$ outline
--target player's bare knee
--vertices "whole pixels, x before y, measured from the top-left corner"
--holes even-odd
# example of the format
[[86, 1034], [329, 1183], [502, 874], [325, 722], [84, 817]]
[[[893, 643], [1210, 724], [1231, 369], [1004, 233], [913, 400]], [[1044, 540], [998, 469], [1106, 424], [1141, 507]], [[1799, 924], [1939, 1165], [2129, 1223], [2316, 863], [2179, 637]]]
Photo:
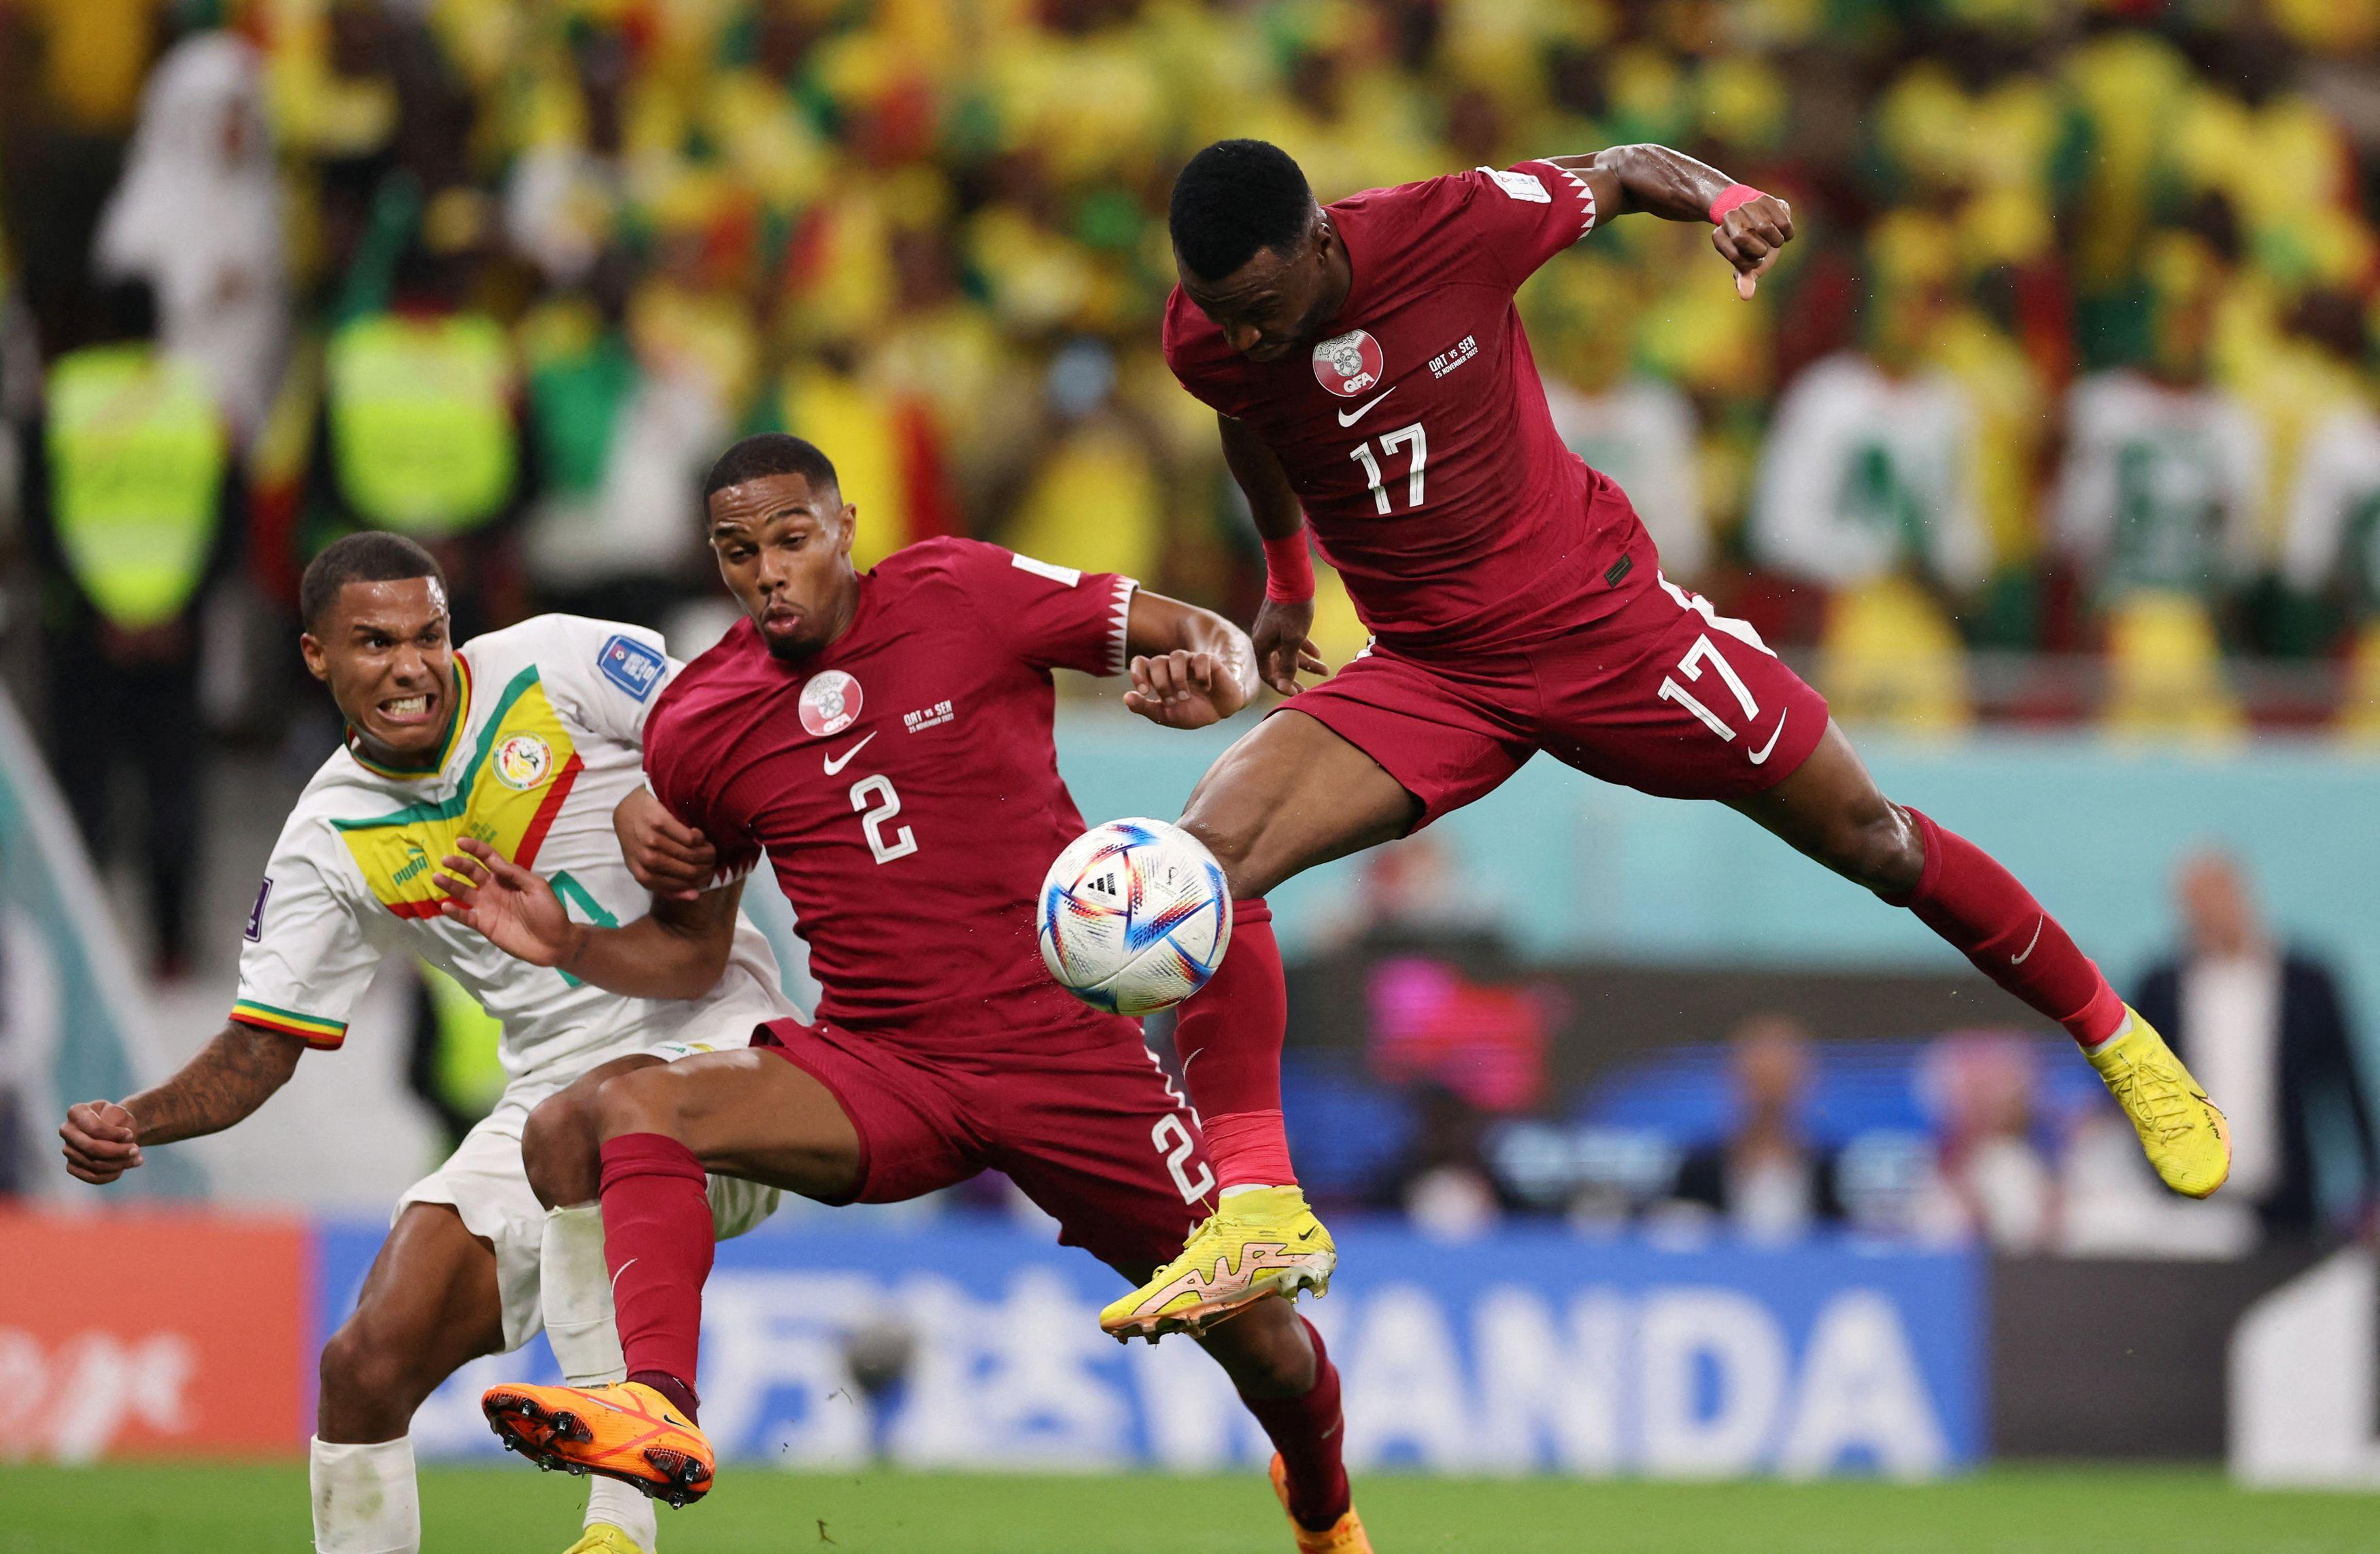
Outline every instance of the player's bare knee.
[[1848, 818], [1830, 840], [1829, 866], [1872, 891], [1888, 896], [1906, 894], [1917, 887], [1924, 868], [1923, 847], [1915, 829], [1898, 807], [1885, 802], [1877, 812]]
[[591, 1201], [600, 1192], [601, 1167], [596, 1098], [603, 1080], [594, 1085], [573, 1085], [538, 1103], [523, 1127], [522, 1147], [525, 1172], [540, 1204], [548, 1209]]
[[683, 1135], [683, 1082], [666, 1064], [617, 1074], [601, 1081], [595, 1090], [593, 1108], [599, 1138], [606, 1140], [635, 1133], [653, 1133], [678, 1139]]
[[419, 1386], [415, 1375], [419, 1365], [358, 1315], [351, 1317], [326, 1342], [320, 1359], [319, 1413], [324, 1439], [394, 1439], [384, 1431], [402, 1433], [403, 1426], [431, 1389]]

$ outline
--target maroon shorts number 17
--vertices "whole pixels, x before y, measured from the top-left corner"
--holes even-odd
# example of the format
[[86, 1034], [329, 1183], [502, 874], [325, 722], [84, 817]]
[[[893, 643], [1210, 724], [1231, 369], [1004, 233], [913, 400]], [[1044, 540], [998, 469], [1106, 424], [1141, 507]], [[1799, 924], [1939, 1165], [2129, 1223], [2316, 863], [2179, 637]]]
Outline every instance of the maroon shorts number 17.
[[1707, 601], [1661, 577], [1651, 540], [1631, 519], [1633, 531], [1621, 558], [1581, 596], [1576, 629], [1548, 632], [1519, 647], [1408, 654], [1377, 643], [1330, 679], [1299, 694], [1286, 706], [1314, 718], [1372, 758], [1424, 805], [1416, 829], [1491, 792], [1539, 749], [1590, 775], [1660, 796], [1726, 800], [1763, 792], [1797, 769], [1815, 748], [1828, 723], [1826, 700], [1778, 658], [1747, 623], [1718, 615]]

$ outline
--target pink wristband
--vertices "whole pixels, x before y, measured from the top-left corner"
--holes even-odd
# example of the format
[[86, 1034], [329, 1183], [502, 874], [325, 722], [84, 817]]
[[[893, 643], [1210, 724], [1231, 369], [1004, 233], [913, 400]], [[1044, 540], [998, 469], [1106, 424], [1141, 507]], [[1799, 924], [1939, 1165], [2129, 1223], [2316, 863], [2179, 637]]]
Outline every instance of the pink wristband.
[[1296, 533], [1282, 539], [1263, 539], [1262, 543], [1267, 561], [1266, 601], [1273, 602], [1298, 602], [1312, 600], [1316, 589], [1307, 534], [1302, 526]]
[[1737, 183], [1729, 185], [1714, 200], [1710, 208], [1709, 216], [1714, 225], [1721, 224], [1729, 212], [1755, 200], [1767, 197], [1765, 192], [1750, 186]]

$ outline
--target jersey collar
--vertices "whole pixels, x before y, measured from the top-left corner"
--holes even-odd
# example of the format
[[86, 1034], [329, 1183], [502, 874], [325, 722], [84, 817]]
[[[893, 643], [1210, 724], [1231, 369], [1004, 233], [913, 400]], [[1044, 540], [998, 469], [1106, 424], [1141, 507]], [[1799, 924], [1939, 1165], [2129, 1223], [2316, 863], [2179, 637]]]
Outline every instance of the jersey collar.
[[363, 755], [352, 724], [345, 730], [345, 743], [349, 755], [369, 772], [383, 778], [409, 783], [434, 777], [443, 772], [459, 745], [468, 717], [471, 700], [471, 676], [467, 660], [459, 650], [454, 656], [456, 702], [447, 736], [433, 759], [419, 764], [391, 765], [376, 762]]

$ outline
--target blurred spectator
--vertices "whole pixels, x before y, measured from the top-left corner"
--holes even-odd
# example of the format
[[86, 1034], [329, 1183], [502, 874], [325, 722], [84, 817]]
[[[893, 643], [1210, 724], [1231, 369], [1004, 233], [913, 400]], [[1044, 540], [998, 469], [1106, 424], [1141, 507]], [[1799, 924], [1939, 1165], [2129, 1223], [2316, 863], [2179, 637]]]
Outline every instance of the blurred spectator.
[[2159, 258], [2151, 347], [2141, 364], [2084, 376], [2074, 383], [2067, 404], [2068, 449], [2054, 507], [2059, 541], [2106, 602], [2147, 591], [2209, 601], [2253, 565], [2266, 454], [2257, 425], [2240, 397], [2210, 381], [2210, 355], [2217, 298], [2214, 262], [2192, 238], [2168, 234]]
[[1918, 1209], [1918, 1232], [1930, 1240], [1979, 1240], [1997, 1250], [2020, 1253], [2049, 1250], [2055, 1244], [2059, 1221], [2057, 1180], [2047, 1155], [2034, 1136], [2038, 1079], [2034, 1047], [2022, 1038], [1973, 1033], [1942, 1038], [1927, 1052], [1921, 1082], [1937, 1122], [1937, 1144], [1935, 1177]]
[[1363, 854], [1360, 879], [1327, 918], [1320, 937], [1332, 945], [1368, 941], [1393, 943], [1441, 941], [1450, 937], [1484, 934], [1493, 930], [1495, 916], [1490, 904], [1483, 899], [1441, 831], [1424, 831]]
[[523, 331], [529, 407], [529, 431], [542, 483], [524, 525], [524, 560], [542, 608], [655, 625], [698, 583], [702, 540], [696, 499], [702, 472], [730, 432], [729, 400], [701, 357], [680, 350], [656, 329], [635, 332], [628, 326], [625, 264], [613, 255], [595, 271], [587, 292], [560, 297], [537, 310]]
[[2327, 1120], [2351, 1131], [2358, 1204], [2370, 1204], [2380, 1181], [2366, 1083], [2336, 977], [2319, 959], [2277, 942], [2261, 919], [2251, 887], [2237, 860], [2210, 850], [2186, 859], [2176, 881], [2176, 901], [2183, 933], [2178, 954], [2149, 971], [2135, 1002], [2142, 1014], [2159, 1029], [2227, 1112], [2232, 1139], [2232, 1169], [2224, 1195], [2253, 1204], [2268, 1232], [2303, 1235], [2316, 1229], [2324, 1204], [2316, 1170], [2317, 1136]]
[[263, 104], [261, 62], [252, 45], [229, 33], [207, 32], [188, 37], [166, 54], [149, 80], [126, 172], [103, 215], [94, 259], [102, 275], [147, 281], [159, 299], [161, 343], [206, 372], [237, 443], [244, 448], [261, 427], [278, 384], [289, 322], [281, 193]]
[[[53, 759], [87, 844], [103, 864], [120, 851], [131, 855], [145, 880], [155, 953], [162, 974], [179, 975], [190, 946], [187, 916], [207, 755], [200, 724], [198, 617], [205, 588], [235, 539], [239, 465], [211, 383], [200, 367], [157, 346], [153, 297], [145, 285], [128, 281], [95, 294], [78, 347], [55, 358], [47, 375], [42, 411], [24, 447], [25, 522], [42, 565], [43, 643], [49, 675]], [[119, 774], [137, 779], [145, 823], [137, 844], [117, 834]]]
[[1728, 1137], [1690, 1149], [1679, 1164], [1672, 1196], [1678, 1202], [1706, 1207], [1746, 1240], [1767, 1244], [1790, 1242], [1842, 1219], [1835, 1154], [1809, 1141], [1806, 1117], [1812, 1044], [1807, 1029], [1787, 1014], [1759, 1014], [1743, 1021], [1730, 1037], [1733, 1120]]
[[1755, 513], [1754, 548], [1762, 560], [1791, 576], [1839, 590], [1856, 590], [1896, 576], [1922, 577], [1961, 592], [1981, 582], [1989, 553], [1973, 488], [1973, 411], [1958, 381], [1925, 358], [1929, 337], [1942, 318], [1945, 298], [1933, 283], [1878, 287], [1866, 310], [1864, 343], [1817, 362], [1792, 382], [1780, 400], [1765, 450]]
[[1961, 726], [1969, 716], [1959, 640], [1938, 595], [1967, 596], [1983, 581], [1990, 550], [1977, 492], [1977, 415], [1964, 385], [1926, 355], [1949, 310], [1941, 279], [1883, 269], [1880, 258], [1864, 314], [1863, 344], [1814, 363], [1786, 389], [1763, 453], [1752, 535], [1755, 555], [1785, 575], [1828, 590], [1818, 683], [1840, 717], [1937, 731]]
[[410, 173], [398, 173], [380, 187], [367, 238], [345, 282], [346, 315], [325, 342], [322, 407], [309, 466], [309, 524], [319, 534], [368, 527], [394, 530], [421, 541], [438, 555], [450, 578], [458, 641], [517, 614], [501, 601], [511, 579], [495, 541], [533, 485], [519, 433], [520, 387], [512, 335], [471, 297], [475, 259], [487, 236], [488, 202], [468, 187], [449, 187], [426, 200]]
[[1081, 570], [1154, 576], [1162, 552], [1169, 504], [1161, 441], [1135, 410], [1118, 396], [1115, 353], [1099, 341], [1073, 340], [1053, 356], [1045, 379], [1045, 400], [1051, 423], [1038, 467], [1031, 470], [1002, 540], [1026, 553]]
[[1416, 1098], [1417, 1123], [1413, 1142], [1387, 1181], [1389, 1200], [1423, 1233], [1451, 1239], [1464, 1239], [1491, 1231], [1506, 1210], [1503, 1195], [1482, 1152], [1487, 1115], [1451, 1088], [1434, 1085], [1422, 1087]]
[[1557, 431], [1570, 450], [1620, 484], [1656, 543], [1664, 575], [1692, 585], [1711, 563], [1712, 541], [1706, 527], [1699, 479], [1698, 418], [1691, 400], [1675, 382], [1637, 370], [1633, 361], [1633, 309], [1641, 302], [1632, 274], [1607, 263], [1589, 273], [1584, 265], [1572, 273], [1592, 276], [1592, 284], [1540, 288], [1562, 299], [1540, 309], [1533, 322], [1544, 338], [1542, 365], [1548, 399]]

